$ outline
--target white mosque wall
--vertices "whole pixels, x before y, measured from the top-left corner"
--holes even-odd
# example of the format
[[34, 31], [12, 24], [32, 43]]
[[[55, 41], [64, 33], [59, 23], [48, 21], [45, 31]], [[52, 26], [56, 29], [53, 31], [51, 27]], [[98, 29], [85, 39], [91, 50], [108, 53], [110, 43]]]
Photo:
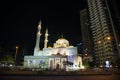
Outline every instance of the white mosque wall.
[[[27, 68], [41, 68], [39, 67], [44, 68], [42, 67], [47, 68], [48, 68], [48, 57], [47, 56], [43, 57], [45, 56], [40, 57], [42, 56], [25, 56], [24, 59], [24, 65], [23, 66]], [[43, 65], [43, 63], [44, 63], [44, 64]]]
[[42, 51], [35, 48], [34, 51], [34, 56], [41, 56], [42, 55]]
[[53, 54], [58, 54], [58, 53], [62, 55], [77, 55], [77, 47], [74, 47], [70, 48], [43, 48], [43, 51], [40, 51], [39, 49], [39, 51], [35, 49], [34, 52], [34, 56], [39, 56], [44, 55], [49, 56]]

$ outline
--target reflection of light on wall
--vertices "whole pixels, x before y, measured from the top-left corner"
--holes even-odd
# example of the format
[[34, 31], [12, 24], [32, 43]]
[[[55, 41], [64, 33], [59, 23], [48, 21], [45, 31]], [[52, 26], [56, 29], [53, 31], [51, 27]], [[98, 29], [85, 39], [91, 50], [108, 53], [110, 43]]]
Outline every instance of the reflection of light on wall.
[[68, 55], [68, 61], [73, 62], [73, 59], [71, 54], [69, 57]]
[[68, 54], [67, 49], [61, 48], [55, 48], [57, 49], [53, 49], [50, 53], [52, 56], [52, 54], [56, 54], [60, 53], [62, 55], [66, 54], [67, 55]]
[[110, 68], [112, 68], [112, 65], [110, 65]]
[[44, 61], [40, 60], [40, 64], [44, 63], [42, 62]]
[[57, 54], [58, 50], [59, 49], [53, 49], [51, 53], [52, 54]]
[[30, 65], [30, 60], [27, 60], [28, 65]]
[[77, 56], [79, 60], [80, 57], [81, 56]]
[[36, 60], [35, 61], [34, 59], [33, 64], [36, 64]]
[[100, 65], [101, 69], [103, 66], [104, 65]]

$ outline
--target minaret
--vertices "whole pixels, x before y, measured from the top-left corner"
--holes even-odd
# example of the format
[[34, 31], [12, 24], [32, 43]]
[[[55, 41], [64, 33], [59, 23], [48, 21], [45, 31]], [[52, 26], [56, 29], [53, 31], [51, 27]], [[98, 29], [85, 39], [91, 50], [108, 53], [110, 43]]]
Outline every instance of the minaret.
[[40, 20], [38, 27], [37, 37], [36, 42], [35, 50], [39, 51], [40, 50], [39, 43], [40, 45], [40, 40], [41, 32], [40, 34], [41, 30], [41, 22]]
[[47, 48], [48, 38], [49, 34], [48, 33], [48, 29], [46, 29], [45, 36], [44, 44], [44, 48]]
[[61, 38], [63, 38], [63, 32], [61, 35]]

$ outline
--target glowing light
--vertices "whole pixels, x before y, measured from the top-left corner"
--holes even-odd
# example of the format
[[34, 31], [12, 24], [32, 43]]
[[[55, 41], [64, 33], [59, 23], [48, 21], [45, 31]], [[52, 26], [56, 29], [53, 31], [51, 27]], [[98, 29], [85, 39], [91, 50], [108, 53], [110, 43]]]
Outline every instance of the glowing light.
[[103, 66], [104, 65], [100, 65], [101, 69]]
[[99, 39], [98, 43], [100, 44], [101, 42]]
[[112, 65], [110, 65], [110, 68], [112, 68]]
[[78, 60], [80, 57], [81, 56], [78, 56]]
[[81, 68], [81, 69], [85, 69], [85, 68], [84, 64]]
[[116, 69], [118, 67], [116, 64]]
[[110, 66], [109, 61], [105, 61], [106, 65], [105, 65], [108, 69]]
[[69, 45], [69, 41], [64, 38], [59, 38], [54, 45], [55, 48], [60, 47], [68, 47]]
[[50, 46], [48, 46], [48, 48], [53, 48]]
[[16, 49], [18, 49], [18, 46], [16, 46]]
[[109, 40], [112, 38], [108, 37], [106, 38]]

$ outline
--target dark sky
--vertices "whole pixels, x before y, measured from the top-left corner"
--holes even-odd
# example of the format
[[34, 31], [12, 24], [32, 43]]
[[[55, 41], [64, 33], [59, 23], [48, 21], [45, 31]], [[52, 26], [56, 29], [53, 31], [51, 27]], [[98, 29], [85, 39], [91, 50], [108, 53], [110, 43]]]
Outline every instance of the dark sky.
[[[57, 39], [61, 37], [61, 34], [63, 34], [64, 38], [68, 39], [70, 42], [70, 44], [74, 45], [81, 42], [80, 20], [80, 10], [86, 7], [85, 0], [35, 0], [15, 0], [17, 1], [11, 0], [2, 0], [4, 1], [0, 2], [0, 39], [0, 46], [10, 49], [14, 49], [17, 44], [21, 49], [21, 50], [25, 48], [26, 52], [32, 53], [35, 46], [37, 29], [38, 23], [41, 19], [42, 21], [42, 34], [45, 34], [44, 33], [46, 28], [48, 28], [49, 32], [49, 41], [48, 45], [52, 45]], [[41, 38], [41, 45], [39, 46], [43, 47], [43, 45], [44, 35], [42, 35]]]

